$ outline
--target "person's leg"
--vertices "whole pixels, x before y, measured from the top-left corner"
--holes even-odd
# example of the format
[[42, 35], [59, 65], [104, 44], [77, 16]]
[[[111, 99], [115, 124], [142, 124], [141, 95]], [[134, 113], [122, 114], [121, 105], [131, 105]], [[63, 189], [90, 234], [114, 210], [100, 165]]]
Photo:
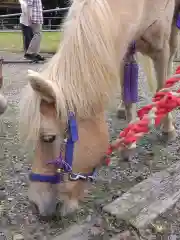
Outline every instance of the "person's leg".
[[26, 42], [27, 46], [27, 50], [28, 49], [31, 41], [33, 37], [33, 32], [31, 26], [26, 26], [27, 40], [27, 44]]
[[30, 38], [32, 41], [33, 36], [34, 36], [32, 28], [29, 26], [30, 28]]
[[27, 52], [27, 54], [26, 54], [28, 58], [30, 58], [34, 60], [44, 60], [44, 58], [39, 55], [40, 49], [41, 37], [41, 33], [42, 25], [37, 23], [33, 23], [31, 26], [33, 33], [33, 37], [29, 45]]
[[33, 32], [30, 26], [27, 26], [23, 24], [21, 24], [22, 33], [23, 37], [23, 45], [25, 56], [27, 51], [27, 50], [31, 41], [33, 37]]
[[23, 48], [25, 53], [26, 53], [28, 46], [26, 44], [26, 39], [25, 28], [26, 26], [22, 24], [21, 25], [22, 34], [23, 40]]

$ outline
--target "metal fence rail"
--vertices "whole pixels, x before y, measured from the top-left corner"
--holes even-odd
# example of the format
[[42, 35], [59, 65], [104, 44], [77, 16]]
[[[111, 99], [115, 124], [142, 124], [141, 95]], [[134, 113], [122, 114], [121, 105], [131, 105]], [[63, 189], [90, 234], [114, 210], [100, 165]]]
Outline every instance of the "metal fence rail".
[[[60, 8], [58, 7], [54, 9], [43, 10], [43, 14], [45, 15], [47, 13], [56, 13], [56, 16], [44, 16], [43, 32], [44, 31], [55, 31], [60, 30], [60, 26], [63, 18], [65, 17], [61, 15], [62, 13], [68, 11], [69, 7], [64, 8]], [[0, 15], [0, 32], [15, 32], [20, 31], [19, 16], [20, 18], [21, 13], [14, 13], [16, 14], [12, 14]], [[180, 36], [179, 34], [178, 41], [178, 49], [175, 57], [175, 61], [180, 61]]]
[[[0, 32], [2, 29], [3, 33], [5, 31], [14, 31], [19, 30], [21, 29], [19, 21], [19, 17], [10, 17], [6, 18], [0, 19]], [[52, 17], [50, 16], [48, 17], [44, 17], [43, 31], [44, 30], [48, 30], [59, 29], [60, 27], [60, 25], [63, 19], [63, 16]]]
[[[57, 15], [55, 16], [44, 16], [43, 32], [44, 31], [56, 31], [56, 29], [60, 30], [60, 25], [64, 16], [63, 15], [69, 8], [67, 7], [65, 8], [57, 8], [53, 9], [43, 10], [43, 14], [45, 15], [47, 13], [54, 13]], [[0, 15], [0, 31], [5, 31], [7, 32], [12, 31], [16, 31], [20, 30], [20, 27], [19, 18], [21, 14], [22, 13], [14, 13], [16, 14], [12, 14]]]
[[[68, 7], [64, 8], [60, 8], [58, 7], [54, 9], [43, 10], [43, 13], [55, 12], [59, 12], [66, 11], [70, 8]], [[16, 13], [14, 14], [10, 14], [0, 15], [0, 18], [12, 17], [19, 16], [22, 14], [20, 13]]]

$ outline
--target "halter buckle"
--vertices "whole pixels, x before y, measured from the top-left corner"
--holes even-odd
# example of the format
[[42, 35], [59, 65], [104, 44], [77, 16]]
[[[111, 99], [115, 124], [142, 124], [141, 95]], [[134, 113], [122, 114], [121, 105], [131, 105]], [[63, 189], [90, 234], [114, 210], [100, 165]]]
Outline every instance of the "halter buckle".
[[61, 168], [57, 168], [56, 172], [57, 170], [57, 173], [64, 173], [64, 170]]

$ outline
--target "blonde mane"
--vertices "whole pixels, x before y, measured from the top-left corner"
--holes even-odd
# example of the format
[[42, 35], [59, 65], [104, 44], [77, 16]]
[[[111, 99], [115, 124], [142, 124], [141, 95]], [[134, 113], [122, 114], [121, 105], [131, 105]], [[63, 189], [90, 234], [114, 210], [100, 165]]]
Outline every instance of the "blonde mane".
[[[75, 112], [77, 116], [83, 118], [92, 117], [92, 114], [96, 114], [103, 110], [108, 103], [119, 83], [119, 65], [117, 59], [117, 55], [115, 47], [115, 27], [118, 23], [114, 21], [110, 7], [106, 0], [74, 0], [67, 15], [64, 25], [64, 29], [63, 38], [57, 52], [39, 74], [43, 78], [52, 81], [57, 87], [55, 88], [56, 94], [56, 106], [61, 115], [62, 120], [66, 120], [68, 110]], [[40, 98], [28, 85], [21, 103], [22, 120], [20, 124], [24, 126], [23, 132], [29, 131], [28, 135], [37, 135], [40, 124], [39, 108], [40, 104]], [[36, 126], [34, 131], [27, 128], [31, 125], [32, 127]]]
[[109, 25], [113, 24], [113, 18], [107, 2], [100, 0], [75, 0], [72, 4], [64, 24], [64, 35], [58, 51], [41, 74], [41, 76], [57, 83], [57, 106], [61, 112], [61, 116], [65, 117], [68, 109], [77, 113], [76, 114], [82, 117], [88, 117], [92, 115], [92, 112], [99, 112], [100, 108], [104, 107], [116, 86], [114, 86], [114, 80], [118, 82], [119, 78], [119, 67], [117, 64], [116, 53], [112, 29]]

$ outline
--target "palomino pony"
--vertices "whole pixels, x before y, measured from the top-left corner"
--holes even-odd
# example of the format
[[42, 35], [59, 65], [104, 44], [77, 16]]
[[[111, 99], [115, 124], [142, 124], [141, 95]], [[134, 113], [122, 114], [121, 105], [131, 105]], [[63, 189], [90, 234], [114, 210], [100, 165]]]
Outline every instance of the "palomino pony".
[[[178, 41], [178, 33], [180, 26], [180, 17], [179, 13], [180, 9], [180, 0], [175, 0], [175, 7], [174, 9], [173, 22], [169, 13], [170, 9], [167, 8], [166, 14], [162, 15], [148, 27], [141, 37], [136, 39], [136, 51], [140, 53], [149, 57], [150, 58], [139, 58], [137, 57], [140, 62], [144, 65], [144, 69], [148, 78], [149, 84], [153, 93], [163, 88], [164, 82], [165, 79], [172, 74], [172, 65], [175, 53], [176, 53]], [[130, 102], [126, 102], [124, 98], [124, 102], [118, 106], [118, 116], [120, 117], [125, 115], [128, 122], [132, 122], [136, 120], [136, 103]], [[167, 137], [169, 141], [176, 137], [176, 133], [172, 124], [171, 118], [171, 112], [165, 119], [163, 126], [164, 137]], [[153, 84], [153, 73], [152, 75], [153, 66], [151, 64], [150, 57], [153, 62], [156, 74], [157, 80], [157, 87], [156, 90]], [[122, 64], [122, 68], [124, 68], [124, 64]], [[124, 73], [122, 70], [122, 75]], [[123, 75], [121, 77], [123, 80]]]
[[[175, 4], [173, 0], [103, 0], [74, 0], [71, 6], [65, 21], [63, 38], [57, 52], [40, 73], [29, 71], [28, 77], [29, 83], [24, 91], [21, 102], [21, 132], [24, 138], [37, 141], [30, 179], [29, 199], [37, 205], [40, 215], [44, 216], [53, 215], [56, 211], [57, 200], [61, 199], [63, 204], [60, 209], [62, 216], [77, 209], [79, 201], [83, 195], [88, 180], [93, 180], [96, 168], [102, 165], [109, 140], [108, 128], [105, 118], [105, 112], [119, 86], [120, 78], [120, 67], [129, 45], [135, 39], [139, 39], [147, 33], [149, 28], [155, 23], [165, 27], [166, 31], [159, 32], [162, 39], [159, 43], [159, 50], [167, 44], [165, 32], [170, 35]], [[164, 131], [171, 135], [175, 131], [170, 118], [166, 118], [163, 123]]]

